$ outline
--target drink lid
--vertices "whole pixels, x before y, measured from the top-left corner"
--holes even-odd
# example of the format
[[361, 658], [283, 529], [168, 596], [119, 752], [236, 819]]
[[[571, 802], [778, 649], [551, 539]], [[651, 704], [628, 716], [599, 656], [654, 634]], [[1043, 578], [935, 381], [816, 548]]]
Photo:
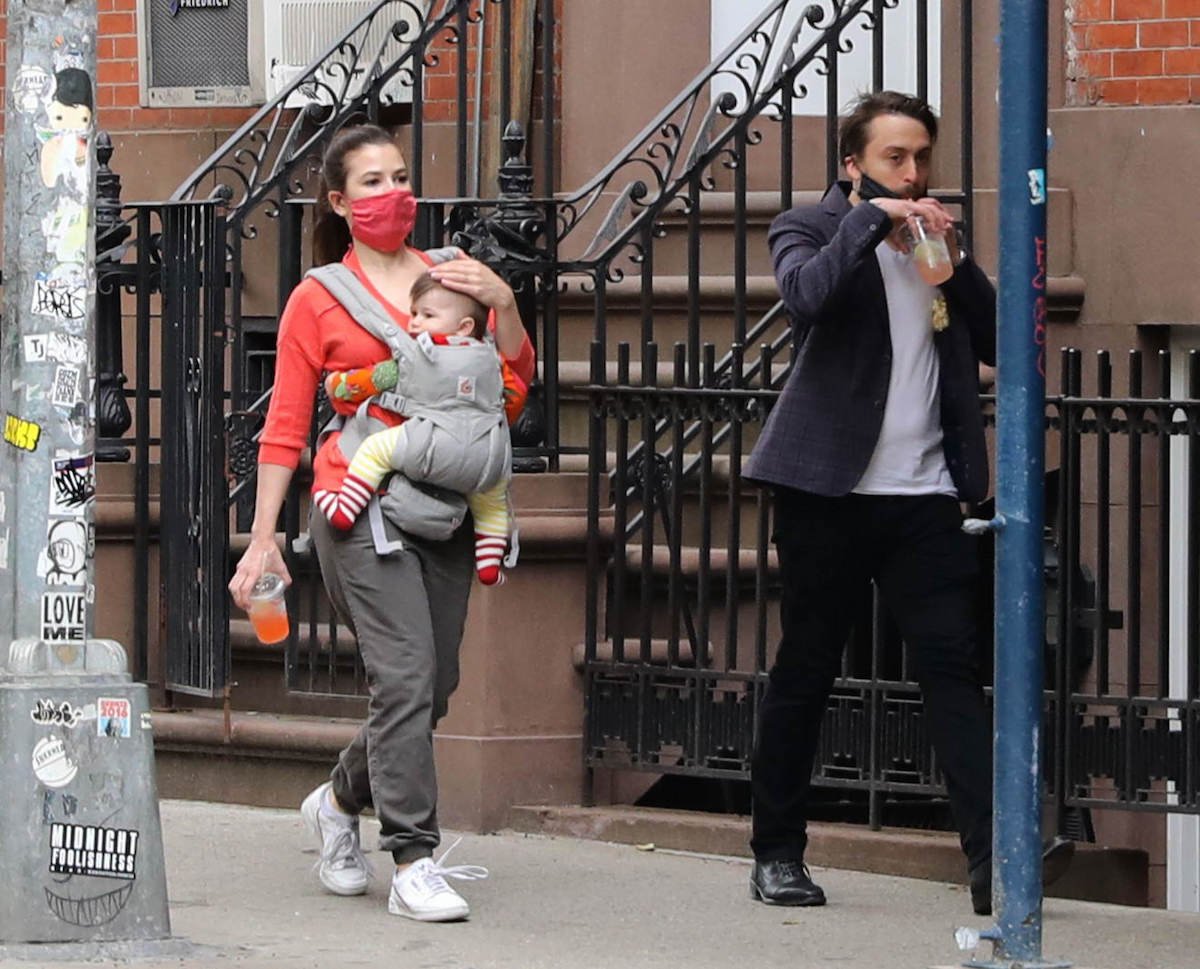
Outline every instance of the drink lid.
[[253, 587], [250, 595], [251, 599], [272, 599], [283, 594], [284, 584], [282, 577], [276, 574], [267, 572], [263, 574]]

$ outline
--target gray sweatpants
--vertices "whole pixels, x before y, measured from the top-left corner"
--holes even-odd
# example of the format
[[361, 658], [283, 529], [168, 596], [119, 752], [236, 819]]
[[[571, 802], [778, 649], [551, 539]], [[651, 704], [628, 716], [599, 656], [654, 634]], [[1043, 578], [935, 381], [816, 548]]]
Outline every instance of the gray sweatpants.
[[406, 536], [404, 550], [380, 557], [375, 551], [367, 514], [363, 513], [349, 532], [336, 531], [318, 511], [310, 516], [310, 531], [319, 559], [326, 589], [342, 621], [356, 637], [366, 672], [369, 694], [367, 722], [341, 756], [331, 775], [334, 796], [346, 810], [356, 813], [373, 806], [381, 825], [380, 849], [391, 851], [398, 865], [431, 856], [440, 839], [436, 813], [437, 790], [432, 733], [460, 679], [458, 655], [474, 571], [473, 529], [469, 519], [448, 541], [434, 542]]

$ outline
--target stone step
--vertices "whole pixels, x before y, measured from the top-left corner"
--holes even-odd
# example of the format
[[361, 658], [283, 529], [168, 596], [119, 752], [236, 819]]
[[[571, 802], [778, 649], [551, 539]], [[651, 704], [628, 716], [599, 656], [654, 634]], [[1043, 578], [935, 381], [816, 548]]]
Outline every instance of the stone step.
[[[590, 807], [515, 806], [508, 814], [508, 827], [524, 833], [577, 838], [697, 853], [749, 857], [749, 818], [739, 816], [617, 805]], [[947, 882], [966, 885], [966, 868], [956, 833], [890, 828], [875, 831], [857, 824], [809, 823], [806, 859], [809, 865]], [[1072, 865], [1061, 879], [1047, 889], [1048, 896], [1139, 906], [1148, 905], [1149, 863], [1146, 851], [1078, 843]]]

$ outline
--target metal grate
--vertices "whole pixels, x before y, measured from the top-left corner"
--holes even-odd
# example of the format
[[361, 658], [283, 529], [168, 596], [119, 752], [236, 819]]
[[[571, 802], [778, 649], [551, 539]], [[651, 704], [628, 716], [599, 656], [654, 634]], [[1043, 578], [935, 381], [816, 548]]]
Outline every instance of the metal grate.
[[170, 0], [149, 0], [150, 86], [158, 88], [241, 87], [250, 85], [247, 41], [249, 28], [247, 2], [233, 2], [228, 7], [208, 8], [181, 7], [173, 14], [176, 4]]

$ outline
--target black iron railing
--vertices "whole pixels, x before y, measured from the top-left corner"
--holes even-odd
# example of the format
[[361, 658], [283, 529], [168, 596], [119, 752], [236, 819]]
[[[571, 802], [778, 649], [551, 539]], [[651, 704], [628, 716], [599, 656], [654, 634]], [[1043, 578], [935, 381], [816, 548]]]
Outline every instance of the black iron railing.
[[[410, 127], [410, 165], [423, 199], [416, 240], [423, 247], [455, 242], [499, 268], [513, 283], [539, 357], [542, 379], [535, 388], [534, 411], [544, 414], [515, 442], [519, 463], [557, 471], [561, 455], [587, 453], [584, 440], [562, 433], [563, 361], [571, 359], [560, 315], [564, 300], [591, 316], [596, 338], [607, 342], [616, 312], [608, 297], [635, 289], [637, 324], [645, 340], [663, 336], [656, 312], [672, 284], [687, 310], [687, 380], [699, 381], [703, 280], [714, 268], [702, 257], [702, 200], [729, 207], [733, 244], [731, 340], [762, 337], [781, 345], [787, 338], [773, 292], [759, 320], [758, 290], [749, 284], [747, 216], [765, 205], [773, 211], [791, 204], [801, 155], [824, 159], [813, 171], [836, 167], [836, 147], [827, 120], [794, 115], [816, 78], [829, 77], [825, 108], [836, 107], [838, 62], [859, 44], [868, 42], [881, 64], [884, 28], [902, 0], [804, 4], [782, 0], [767, 5], [732, 44], [584, 186], [570, 193], [555, 193], [554, 3], [442, 2], [416, 12], [413, 4], [394, 0], [380, 5], [273, 104], [265, 107], [179, 190], [185, 197], [212, 181], [229, 206], [230, 323], [233, 355], [229, 446], [238, 526], [244, 528], [251, 514], [254, 437], [269, 395], [273, 317], [246, 313], [255, 279], [244, 271], [262, 216], [278, 221], [274, 286], [256, 298], [278, 311], [306, 265], [302, 246], [307, 205], [319, 152], [339, 126], [357, 120], [388, 120]], [[498, 22], [501, 35], [510, 37], [517, 9], [535, 10], [542, 74], [538, 107], [530, 112], [540, 140], [540, 170], [525, 160], [525, 131], [512, 125], [504, 133], [497, 197], [468, 197], [462, 174], [470, 169], [469, 122], [482, 114], [467, 77], [475, 25]], [[342, 692], [330, 685], [335, 677], [359, 690], [361, 677], [320, 602], [292, 645], [292, 685], [316, 692]], [[455, 173], [454, 194], [445, 194], [425, 156], [437, 127], [426, 119], [425, 79], [438, 69], [447, 44], [455, 50], [456, 109], [439, 165]], [[655, 256], [672, 246], [687, 250], [684, 287], [656, 272]], [[363, 87], [329, 86], [327, 79], [347, 57], [373, 80]], [[303, 529], [299, 489], [286, 506], [280, 529], [285, 543]], [[290, 115], [285, 99], [306, 88], [324, 90], [324, 103]], [[500, 116], [516, 102], [513, 83], [502, 68]], [[961, 180], [962, 190], [947, 195], [969, 218], [970, 184]], [[386, 40], [379, 41], [379, 24], [391, 24]], [[926, 52], [924, 29], [912, 40]], [[724, 355], [715, 366], [726, 373], [731, 363]], [[755, 189], [756, 180], [770, 183], [770, 192]], [[887, 80], [877, 65], [872, 80]], [[397, 83], [409, 98], [394, 98]], [[969, 126], [960, 141], [970, 146]]]
[[[98, 460], [120, 463], [133, 457], [133, 572], [130, 602], [133, 613], [132, 672], [157, 687], [214, 696], [224, 688], [228, 676], [225, 514], [225, 476], [223, 443], [225, 326], [223, 308], [225, 287], [222, 206], [217, 202], [117, 203], [109, 204], [98, 223], [97, 293], [98, 395]], [[126, 376], [122, 345], [123, 321], [133, 321], [133, 371]], [[160, 578], [153, 588], [150, 577], [151, 543], [158, 536]], [[101, 138], [101, 179], [105, 176], [112, 144]], [[171, 644], [167, 650], [151, 650], [152, 639]], [[153, 482], [152, 467], [158, 464], [160, 479]]]
[[[1071, 352], [1063, 361], [1061, 457], [1066, 485], [1060, 498], [1061, 543], [1064, 580], [1059, 616], [1062, 669], [1077, 667], [1079, 651], [1095, 651], [1090, 673], [1081, 683], [1067, 683], [1057, 699], [1065, 713], [1056, 725], [1064, 799], [1069, 804], [1200, 813], [1200, 351], [1174, 357], [1162, 352], [1149, 368], [1136, 350], [1127, 356], [1125, 395], [1115, 397], [1112, 359], [1107, 352], [1097, 354], [1090, 392], [1084, 393], [1082, 354]], [[1076, 600], [1079, 567], [1089, 566], [1095, 576], [1094, 605], [1086, 606]]]
[[[604, 381], [604, 359], [597, 351], [589, 395], [593, 433], [591, 473], [595, 517], [612, 510], [612, 554], [601, 555], [598, 527], [593, 541], [587, 658], [587, 764], [724, 778], [747, 777], [758, 707], [778, 637], [778, 571], [769, 540], [768, 496], [739, 485], [742, 458], [777, 395], [769, 351], [754, 382], [717, 380], [715, 347], [708, 345], [698, 387], [683, 381], [684, 350], [676, 348], [672, 383], [659, 386], [652, 366], [633, 378], [628, 347], [618, 347], [617, 380]], [[1101, 805], [1144, 810], [1200, 812], [1196, 768], [1200, 729], [1200, 538], [1200, 475], [1200, 352], [1181, 360], [1159, 355], [1156, 396], [1143, 396], [1141, 355], [1131, 354], [1128, 396], [1113, 398], [1110, 359], [1102, 353], [1093, 391], [1083, 395], [1078, 351], [1064, 352], [1062, 394], [1047, 399], [1047, 431], [1061, 458], [1051, 475], [1047, 543], [1048, 609], [1045, 780], [1061, 809]], [[815, 777], [818, 786], [867, 791], [873, 821], [890, 796], [940, 794], [938, 766], [926, 739], [918, 693], [895, 631], [874, 596], [866, 594], [828, 710]], [[598, 445], [610, 427], [616, 440], [615, 454], [606, 459]], [[735, 346], [733, 373], [745, 372], [743, 356]], [[980, 546], [981, 564], [990, 569], [990, 548]], [[648, 344], [641, 359], [655, 361], [658, 349]], [[723, 446], [715, 443], [717, 428], [728, 429]], [[988, 653], [991, 638], [984, 624], [980, 634]], [[990, 613], [990, 593], [983, 589], [980, 601]], [[689, 446], [682, 439], [692, 428], [700, 428]]]

